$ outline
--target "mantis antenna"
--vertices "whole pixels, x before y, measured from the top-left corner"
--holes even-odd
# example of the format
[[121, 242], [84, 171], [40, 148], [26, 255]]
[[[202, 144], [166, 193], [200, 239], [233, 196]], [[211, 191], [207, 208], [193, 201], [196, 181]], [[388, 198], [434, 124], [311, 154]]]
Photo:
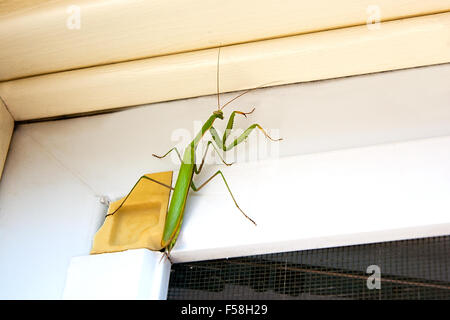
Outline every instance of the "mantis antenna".
[[230, 100], [221, 107], [220, 104], [220, 87], [219, 83], [220, 73], [220, 53], [221, 47], [218, 48], [217, 65], [216, 79], [217, 91], [217, 100], [218, 110], [223, 110], [225, 106], [226, 106], [232, 102], [245, 94], [249, 92], [263, 87], [267, 85], [279, 82], [281, 81], [274, 81], [267, 83], [261, 85], [255, 88], [252, 88], [247, 90]]
[[230, 100], [221, 107], [220, 110], [222, 110], [229, 104], [233, 101], [237, 99], [247, 93], [257, 89], [261, 88], [270, 84], [273, 84], [281, 81], [271, 81], [273, 82], [266, 83], [254, 88], [249, 89], [238, 95]]

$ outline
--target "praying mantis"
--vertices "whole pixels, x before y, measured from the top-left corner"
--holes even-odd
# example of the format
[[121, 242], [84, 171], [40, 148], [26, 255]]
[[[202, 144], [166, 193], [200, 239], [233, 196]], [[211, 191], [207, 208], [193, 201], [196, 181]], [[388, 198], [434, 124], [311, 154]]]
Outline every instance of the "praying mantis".
[[[226, 143], [234, 124], [234, 119], [236, 115], [241, 115], [245, 117], [253, 112], [255, 108], [249, 112], [233, 111], [229, 118], [226, 129], [222, 137], [220, 137], [213, 125], [217, 119], [224, 120], [223, 109], [232, 102], [243, 95], [257, 88], [247, 90], [220, 106], [219, 77], [219, 69], [220, 49], [219, 47], [217, 61], [217, 108], [205, 122], [200, 130], [189, 145], [184, 150], [183, 157], [176, 147], [172, 148], [168, 152], [161, 156], [153, 154], [153, 156], [161, 159], [167, 156], [171, 152], [175, 151], [181, 163], [178, 176], [174, 188], [170, 186], [144, 175], [139, 178], [135, 185], [114, 212], [107, 215], [113, 215], [119, 210], [142, 179], [146, 179], [168, 188], [173, 192], [166, 218], [161, 243], [162, 250], [170, 261], [170, 253], [176, 242], [181, 229], [187, 199], [190, 190], [197, 192], [200, 190], [214, 178], [220, 175], [221, 176], [230, 195], [236, 206], [245, 217], [256, 226], [256, 222], [247, 215], [244, 212], [239, 206], [221, 170], [217, 171], [201, 185], [197, 187], [194, 183], [193, 179], [194, 175], [199, 175], [202, 170], [208, 150], [209, 146], [212, 145], [215, 151], [225, 165], [229, 166], [233, 163], [227, 163], [219, 153], [218, 148], [225, 152], [230, 150], [246, 140], [250, 133], [255, 129], [261, 130], [266, 137], [273, 141], [279, 141], [283, 139], [272, 139], [260, 125], [255, 123], [250, 126], [239, 136], [229, 144]], [[208, 141], [204, 155], [200, 166], [196, 165], [195, 156], [196, 150], [202, 139], [209, 130], [213, 139]]]

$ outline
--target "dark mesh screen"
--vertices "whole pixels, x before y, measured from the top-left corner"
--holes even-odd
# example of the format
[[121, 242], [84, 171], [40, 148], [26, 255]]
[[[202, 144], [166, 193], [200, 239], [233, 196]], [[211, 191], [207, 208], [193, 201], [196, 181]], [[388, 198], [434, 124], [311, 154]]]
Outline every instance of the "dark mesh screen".
[[[436, 237], [321, 249], [267, 254], [234, 258], [175, 264], [172, 267], [169, 285], [168, 299], [327, 299], [450, 299], [450, 236]], [[367, 268], [373, 264], [379, 267], [381, 277], [379, 282], [381, 289], [369, 289], [367, 285], [368, 277], [373, 277], [373, 272], [367, 273]]]

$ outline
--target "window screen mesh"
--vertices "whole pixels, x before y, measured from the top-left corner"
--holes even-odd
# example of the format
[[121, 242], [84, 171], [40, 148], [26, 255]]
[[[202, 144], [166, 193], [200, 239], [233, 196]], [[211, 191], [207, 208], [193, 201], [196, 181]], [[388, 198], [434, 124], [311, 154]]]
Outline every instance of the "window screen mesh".
[[[175, 264], [172, 267], [169, 285], [168, 299], [334, 299], [450, 299], [450, 236], [436, 237], [321, 249], [267, 254], [234, 258]], [[368, 276], [374, 276], [373, 272], [367, 273], [367, 268], [372, 265], [378, 266], [381, 273], [380, 284], [382, 289], [369, 289], [367, 285]]]

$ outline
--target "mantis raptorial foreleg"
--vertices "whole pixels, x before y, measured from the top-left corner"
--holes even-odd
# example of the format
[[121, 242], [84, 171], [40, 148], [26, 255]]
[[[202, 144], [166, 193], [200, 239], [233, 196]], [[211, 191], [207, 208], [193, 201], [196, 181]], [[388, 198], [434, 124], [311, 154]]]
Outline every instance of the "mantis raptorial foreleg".
[[271, 138], [263, 128], [258, 124], [254, 124], [249, 127], [237, 138], [229, 145], [226, 145], [226, 141], [233, 127], [234, 117], [236, 113], [244, 115], [252, 113], [255, 109], [250, 112], [246, 113], [238, 111], [234, 111], [231, 115], [225, 132], [222, 139], [219, 136], [217, 132], [213, 126], [209, 129], [215, 143], [224, 151], [228, 151], [242, 142], [248, 137], [253, 130], [257, 128], [257, 129], [261, 130], [266, 137], [273, 141], [278, 141], [283, 139], [275, 139]]
[[250, 112], [244, 113], [246, 112], [237, 111], [233, 111], [230, 116], [228, 121], [226, 129], [223, 135], [222, 141], [225, 143], [226, 140], [229, 135], [230, 134], [234, 124], [234, 119], [236, 114], [239, 114], [245, 116], [246, 118], [248, 114], [252, 114], [254, 112], [255, 108], [253, 108]]
[[255, 221], [245, 214], [241, 208], [239, 206], [233, 195], [229, 186], [223, 174], [220, 170], [219, 170], [214, 174], [201, 185], [198, 187], [195, 186], [195, 185], [192, 180], [191, 182], [191, 186], [192, 190], [196, 192], [200, 190], [202, 188], [215, 177], [220, 174], [221, 175], [226, 186], [236, 206], [246, 218], [250, 220], [256, 227], [256, 225]]
[[144, 175], [145, 176], [141, 176], [139, 179], [128, 194], [127, 195], [118, 207], [118, 208], [111, 213], [106, 215], [105, 217], [110, 216], [116, 213], [123, 205], [129, 197], [138, 184], [142, 179], [146, 179], [148, 180], [156, 183], [172, 190], [174, 190], [174, 188], [170, 186], [156, 180], [148, 177]]

